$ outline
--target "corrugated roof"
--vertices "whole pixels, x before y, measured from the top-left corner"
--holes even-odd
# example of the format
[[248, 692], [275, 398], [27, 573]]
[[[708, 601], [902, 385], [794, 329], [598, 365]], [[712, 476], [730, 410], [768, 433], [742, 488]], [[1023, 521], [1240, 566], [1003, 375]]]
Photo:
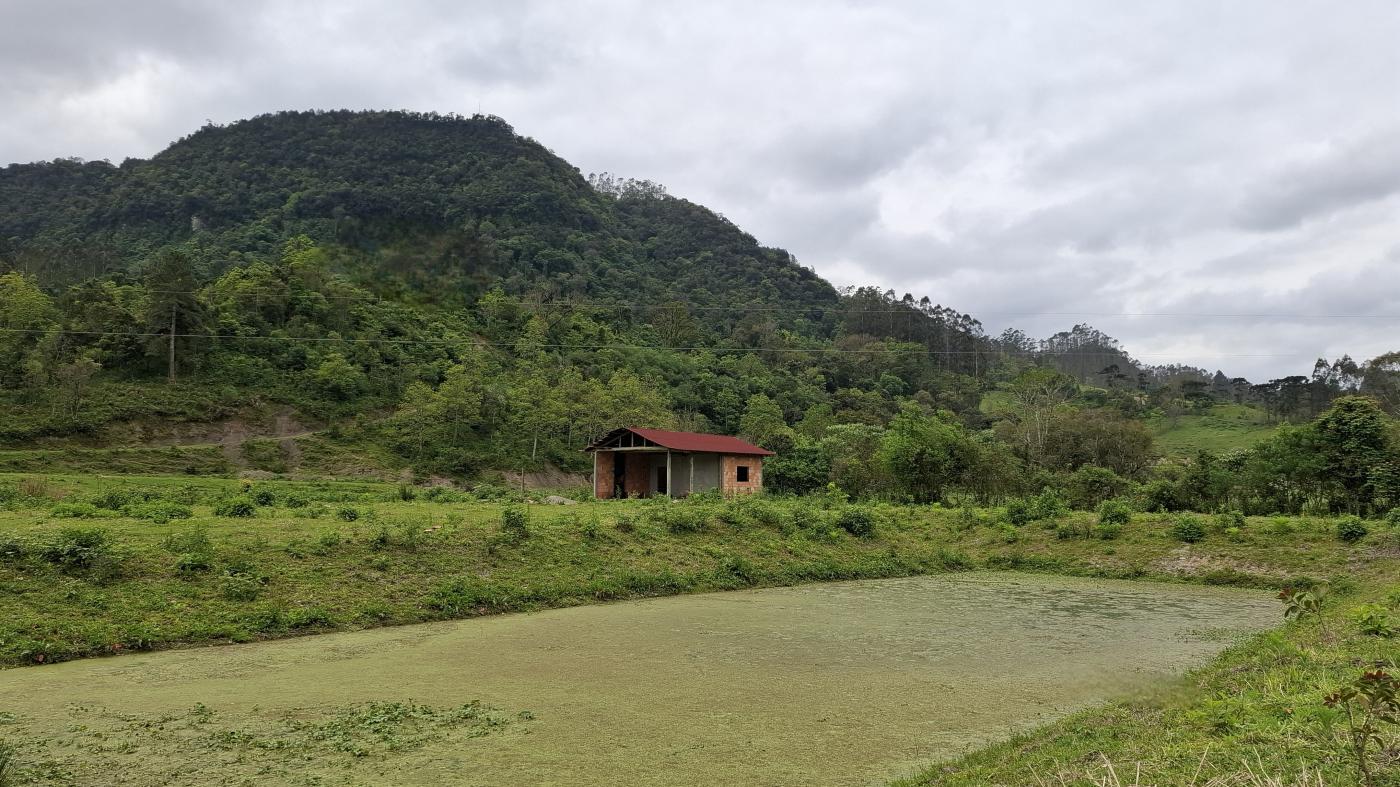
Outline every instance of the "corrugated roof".
[[645, 439], [670, 450], [692, 452], [766, 456], [773, 456], [773, 452], [747, 442], [736, 437], [720, 435], [641, 428], [626, 427], [613, 432], [588, 447], [591, 449], [608, 440], [619, 431], [629, 431]]

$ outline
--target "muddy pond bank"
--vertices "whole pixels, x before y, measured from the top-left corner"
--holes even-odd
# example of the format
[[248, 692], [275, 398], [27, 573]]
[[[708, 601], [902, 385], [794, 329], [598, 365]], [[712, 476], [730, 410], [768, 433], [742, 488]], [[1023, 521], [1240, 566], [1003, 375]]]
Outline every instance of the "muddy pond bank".
[[1236, 589], [982, 572], [681, 596], [223, 647], [135, 655], [0, 672], [0, 736], [18, 746], [19, 783], [136, 784], [598, 784], [856, 785], [881, 783], [939, 759], [1117, 695], [1152, 686], [1205, 661], [1236, 638], [1278, 622], [1277, 603], [1269, 593]]

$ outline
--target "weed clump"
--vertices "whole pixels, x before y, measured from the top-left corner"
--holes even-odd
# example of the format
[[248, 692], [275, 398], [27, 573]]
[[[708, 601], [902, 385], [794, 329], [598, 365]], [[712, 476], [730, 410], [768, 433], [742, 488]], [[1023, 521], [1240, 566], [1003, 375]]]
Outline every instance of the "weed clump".
[[1174, 538], [1185, 543], [1195, 543], [1204, 539], [1206, 534], [1204, 528], [1197, 517], [1190, 515], [1181, 515], [1176, 520], [1172, 528], [1171, 533]]
[[1355, 543], [1365, 537], [1369, 532], [1362, 520], [1358, 516], [1345, 516], [1336, 524], [1336, 535], [1339, 540], [1349, 543]]
[[854, 536], [861, 538], [870, 538], [874, 536], [875, 530], [875, 518], [867, 508], [856, 506], [849, 506], [840, 513], [835, 521], [836, 526]]
[[1116, 526], [1120, 528], [1130, 523], [1133, 512], [1133, 508], [1126, 502], [1121, 500], [1107, 500], [1098, 505], [1098, 525], [1103, 526]]
[[58, 503], [50, 511], [50, 515], [56, 518], [86, 519], [99, 517], [103, 515], [97, 507], [90, 503]]
[[111, 539], [105, 531], [96, 529], [65, 528], [52, 540], [42, 546], [38, 554], [42, 559], [61, 568], [78, 570], [90, 568], [100, 561], [110, 557], [112, 550]]
[[530, 534], [528, 513], [524, 507], [517, 505], [508, 505], [503, 509], [501, 519], [501, 532], [511, 542], [517, 543], [527, 540]]
[[336, 517], [343, 521], [350, 522], [357, 521], [360, 517], [360, 513], [358, 509], [348, 506], [339, 508], [336, 512]]
[[219, 589], [220, 594], [226, 601], [251, 602], [259, 596], [263, 587], [263, 581], [250, 573], [230, 569], [220, 578]]
[[250, 518], [256, 516], [256, 505], [250, 496], [236, 496], [219, 502], [213, 509], [214, 515], [222, 517], [239, 518]]
[[123, 508], [123, 513], [132, 518], [151, 521], [157, 524], [166, 524], [175, 519], [188, 519], [193, 517], [193, 510], [189, 507], [178, 503], [162, 500], [154, 500], [146, 502], [129, 504]]

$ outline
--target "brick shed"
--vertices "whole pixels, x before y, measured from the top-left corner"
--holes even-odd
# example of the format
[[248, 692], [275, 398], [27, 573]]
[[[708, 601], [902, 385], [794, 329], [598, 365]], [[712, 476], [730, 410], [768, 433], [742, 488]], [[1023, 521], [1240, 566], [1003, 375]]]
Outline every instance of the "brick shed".
[[731, 436], [639, 428], [619, 428], [590, 444], [585, 450], [594, 454], [593, 482], [596, 498], [604, 499], [659, 495], [682, 497], [694, 492], [718, 489], [726, 495], [753, 493], [763, 488], [763, 459], [774, 453]]

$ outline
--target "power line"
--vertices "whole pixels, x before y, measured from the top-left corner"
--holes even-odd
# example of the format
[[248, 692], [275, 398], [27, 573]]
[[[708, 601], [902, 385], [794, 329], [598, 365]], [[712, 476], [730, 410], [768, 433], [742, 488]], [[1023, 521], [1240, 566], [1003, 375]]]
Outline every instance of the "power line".
[[[956, 356], [969, 355], [997, 355], [996, 351], [974, 350], [940, 350], [908, 348], [853, 349], [845, 348], [670, 346], [627, 344], [567, 344], [541, 343], [525, 346], [541, 349], [572, 350], [639, 350], [689, 352], [783, 353]], [[347, 337], [306, 337], [255, 335], [232, 335], [201, 333], [176, 333], [173, 338], [183, 339], [193, 338], [232, 341], [273, 341], [327, 343], [489, 347], [512, 349], [521, 346], [520, 342], [505, 343], [481, 341], [469, 338], [455, 339], [408, 339]], [[0, 333], [43, 334], [52, 333], [86, 336], [110, 336], [130, 338], [171, 338], [169, 332], [124, 332], [41, 329], [0, 328]], [[1129, 357], [1129, 353], [1118, 351], [1075, 351], [1031, 350], [1030, 355], [1068, 357], [1074, 356], [1108, 358]], [[1275, 353], [1242, 353], [1198, 355], [1198, 357], [1227, 358], [1294, 358], [1297, 354]], [[1180, 357], [1179, 353], [1132, 354], [1132, 357]]]
[[[753, 313], [795, 313], [828, 312], [842, 315], [859, 314], [906, 315], [912, 317], [935, 317], [915, 306], [886, 309], [862, 309], [835, 304], [827, 306], [700, 305], [678, 301], [669, 303], [647, 304], [638, 301], [609, 303], [570, 301], [539, 301], [511, 298], [497, 302], [532, 309], [565, 309], [603, 311], [624, 311], [667, 310], [679, 306], [689, 311]], [[978, 315], [1004, 317], [1125, 318], [1176, 318], [1189, 319], [1212, 318], [1247, 319], [1339, 319], [1400, 320], [1400, 314], [1356, 313], [1242, 312], [1085, 312], [1063, 311], [979, 311]], [[274, 290], [257, 290], [241, 289], [231, 295], [246, 295], [293, 299], [318, 297], [325, 300], [373, 302], [383, 301], [392, 302], [391, 298], [370, 293], [350, 295], [332, 295], [318, 292], [291, 293]], [[209, 294], [204, 291], [146, 290], [152, 293], [180, 295], [194, 295]], [[942, 306], [947, 313], [971, 318], [980, 322], [973, 314]], [[484, 305], [478, 301], [459, 310], [480, 308]]]

